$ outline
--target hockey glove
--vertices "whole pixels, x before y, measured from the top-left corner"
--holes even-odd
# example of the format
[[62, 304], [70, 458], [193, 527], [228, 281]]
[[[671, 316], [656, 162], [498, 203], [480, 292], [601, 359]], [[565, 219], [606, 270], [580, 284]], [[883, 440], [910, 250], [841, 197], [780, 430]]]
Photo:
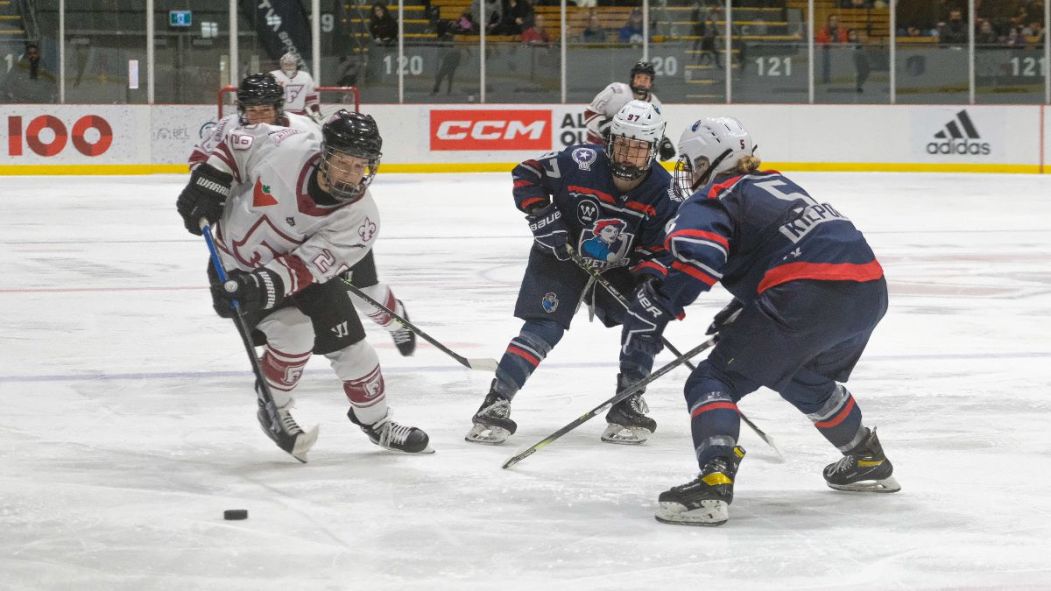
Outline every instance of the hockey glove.
[[562, 218], [562, 212], [558, 210], [556, 205], [553, 203], [526, 216], [530, 229], [534, 235], [535, 247], [554, 256], [557, 260], [564, 261], [569, 260], [571, 256], [568, 244], [568, 229]]
[[676, 149], [670, 140], [665, 135], [661, 141], [658, 148], [659, 154], [659, 159], [662, 161], [672, 160], [676, 155]]
[[[222, 284], [213, 283], [212, 289], [214, 299], [218, 302], [226, 301], [228, 307], [234, 300], [239, 304], [242, 314], [273, 309], [284, 293], [283, 282], [275, 272], [265, 268], [259, 268], [252, 272], [231, 271], [226, 282]], [[220, 315], [225, 315], [218, 309], [222, 306], [217, 304], [216, 308]]]
[[183, 190], [177, 200], [177, 209], [184, 222], [186, 229], [192, 234], [200, 236], [202, 232], [200, 228], [200, 219], [206, 219], [210, 225], [220, 218], [226, 201], [230, 194], [230, 188], [233, 179], [231, 175], [220, 171], [206, 164], [201, 164], [194, 171], [187, 186]]
[[636, 292], [634, 300], [629, 308], [622, 327], [622, 353], [627, 356], [634, 352], [638, 352], [653, 356], [659, 353], [663, 347], [662, 336], [667, 323], [675, 317], [665, 307], [671, 307], [669, 302], [659, 293], [653, 281], [646, 281]]
[[706, 335], [713, 335], [717, 333], [727, 325], [734, 321], [730, 318], [738, 311], [744, 308], [744, 304], [739, 300], [735, 298], [715, 315], [712, 322], [706, 330]]

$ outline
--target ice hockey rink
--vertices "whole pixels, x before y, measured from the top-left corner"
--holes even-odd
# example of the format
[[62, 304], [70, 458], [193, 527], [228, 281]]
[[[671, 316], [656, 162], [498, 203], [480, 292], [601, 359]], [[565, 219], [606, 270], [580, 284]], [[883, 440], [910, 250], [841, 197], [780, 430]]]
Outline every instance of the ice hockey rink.
[[[379, 351], [395, 419], [428, 430], [437, 453], [416, 458], [382, 451], [345, 418], [347, 401], [323, 358], [311, 361], [296, 397], [300, 425], [320, 424], [321, 435], [305, 466], [276, 448], [258, 429], [250, 369], [234, 327], [213, 314], [206, 285], [204, 242], [186, 233], [173, 205], [186, 176], [3, 178], [0, 281], [0, 589], [223, 589], [1051, 589], [1051, 176], [989, 175], [796, 173], [789, 176], [854, 220], [872, 243], [890, 282], [891, 306], [849, 384], [870, 425], [876, 425], [903, 489], [897, 494], [864, 496], [827, 489], [820, 470], [839, 456], [804, 417], [772, 392], [761, 390], [741, 401], [741, 410], [776, 439], [784, 460], [744, 426], [741, 443], [749, 452], [740, 469], [729, 523], [719, 528], [673, 527], [653, 520], [658, 494], [697, 472], [681, 390], [688, 371], [680, 368], [652, 385], [646, 395], [659, 429], [643, 447], [601, 444], [601, 415], [509, 470], [500, 469], [505, 459], [613, 395], [619, 332], [588, 323], [585, 310], [513, 404], [520, 431], [503, 446], [477, 446], [462, 441], [492, 375], [468, 370], [423, 342], [413, 358], [400, 358], [388, 336], [365, 320], [370, 340]], [[372, 188], [384, 218], [376, 253], [380, 272], [422, 328], [466, 357], [498, 357], [521, 324], [511, 314], [531, 234], [511, 202], [509, 174], [381, 175]], [[699, 300], [666, 334], [681, 350], [699, 344], [710, 318], [729, 298], [719, 287]], [[247, 521], [223, 521], [223, 509], [248, 509]]]

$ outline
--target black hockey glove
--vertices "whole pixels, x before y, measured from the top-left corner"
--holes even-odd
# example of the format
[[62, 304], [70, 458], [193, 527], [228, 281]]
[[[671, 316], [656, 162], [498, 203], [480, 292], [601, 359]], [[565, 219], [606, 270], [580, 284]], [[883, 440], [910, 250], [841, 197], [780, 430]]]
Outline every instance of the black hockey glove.
[[558, 260], [563, 261], [569, 260], [571, 256], [568, 244], [568, 229], [562, 218], [562, 212], [558, 210], [556, 205], [553, 203], [526, 216], [530, 229], [534, 235], [535, 247], [553, 256]]
[[670, 140], [665, 135], [661, 141], [658, 148], [659, 154], [659, 159], [662, 161], [672, 160], [676, 155], [676, 149]]
[[653, 281], [647, 281], [636, 291], [635, 298], [629, 308], [622, 327], [622, 354], [629, 355], [634, 352], [638, 352], [653, 356], [659, 353], [663, 347], [662, 336], [667, 323], [675, 317], [666, 308], [671, 307], [670, 302], [659, 293]]
[[237, 301], [243, 314], [272, 309], [283, 296], [284, 292], [283, 282], [277, 274], [267, 268], [259, 268], [252, 272], [231, 271], [226, 282], [222, 284], [215, 282], [212, 286], [213, 297], [217, 303], [216, 310], [222, 316], [226, 317], [220, 310], [221, 302], [225, 301], [228, 308], [233, 301]]
[[177, 199], [177, 209], [184, 222], [185, 227], [190, 233], [198, 236], [202, 234], [199, 224], [201, 219], [207, 219], [208, 223], [212, 224], [220, 218], [226, 201], [230, 194], [230, 188], [233, 180], [231, 175], [220, 171], [206, 164], [202, 164], [194, 170], [189, 182]]
[[706, 335], [713, 335], [717, 333], [727, 325], [733, 322], [731, 318], [735, 313], [744, 308], [744, 304], [739, 300], [735, 298], [715, 315], [712, 322], [706, 330]]

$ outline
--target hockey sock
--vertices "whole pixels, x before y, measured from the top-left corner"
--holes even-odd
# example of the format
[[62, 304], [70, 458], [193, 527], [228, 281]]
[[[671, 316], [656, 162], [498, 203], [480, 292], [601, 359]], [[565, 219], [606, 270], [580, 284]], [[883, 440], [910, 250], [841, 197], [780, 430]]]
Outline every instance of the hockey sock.
[[702, 467], [715, 457], [729, 456], [737, 443], [740, 430], [740, 416], [730, 386], [721, 380], [705, 375], [696, 376], [705, 369], [705, 362], [698, 368], [687, 382], [685, 396], [691, 419], [691, 432], [699, 467]]
[[830, 397], [817, 411], [807, 414], [821, 434], [842, 452], [850, 451], [867, 435], [867, 431], [862, 424], [862, 413], [853, 396], [841, 385], [837, 384]]
[[382, 419], [387, 413], [387, 402], [385, 396], [385, 386], [377, 355], [372, 347], [364, 339], [339, 351], [327, 355], [336, 374], [343, 382], [344, 392], [361, 424], [370, 425]]
[[634, 349], [630, 354], [620, 353], [620, 362], [619, 360], [620, 373], [630, 379], [632, 382], [644, 379], [651, 373], [654, 360], [654, 356]]
[[523, 326], [519, 334], [511, 340], [496, 369], [497, 391], [510, 400], [524, 386], [529, 377], [564, 334], [565, 329], [555, 322], [547, 320], [527, 320]]
[[278, 407], [285, 407], [290, 399], [290, 393], [296, 386], [302, 375], [303, 370], [311, 355], [310, 351], [300, 354], [296, 354], [283, 352], [268, 344], [265, 348], [261, 361], [263, 374], [269, 386], [275, 402]]
[[[373, 305], [355, 294], [351, 293], [351, 297], [356, 307], [367, 311], [367, 315], [371, 321], [388, 331], [393, 331], [401, 329], [402, 325], [394, 320], [393, 316], [384, 310]], [[383, 283], [378, 283], [368, 287], [360, 288], [364, 293], [382, 304], [399, 315], [404, 316], [404, 308], [396, 298], [387, 284]]]

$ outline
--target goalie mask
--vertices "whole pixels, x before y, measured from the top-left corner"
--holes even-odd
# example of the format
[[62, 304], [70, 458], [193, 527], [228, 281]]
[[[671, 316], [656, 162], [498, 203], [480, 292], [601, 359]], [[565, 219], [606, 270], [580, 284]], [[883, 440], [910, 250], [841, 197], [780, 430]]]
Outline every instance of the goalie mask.
[[757, 147], [754, 143], [749, 133], [737, 119], [731, 117], [701, 118], [684, 131], [678, 143], [678, 148], [681, 155], [675, 166], [673, 186], [676, 194], [681, 199], [687, 198], [716, 177], [734, 170], [744, 157], [753, 155]]
[[322, 128], [322, 159], [320, 171], [329, 186], [329, 192], [336, 199], [343, 202], [355, 202], [363, 196], [378, 170], [381, 157], [382, 140], [376, 123], [372, 116], [345, 110], [340, 110], [328, 118]]
[[658, 147], [664, 133], [666, 124], [658, 111], [651, 103], [634, 100], [627, 104], [613, 117], [606, 143], [606, 151], [613, 176], [625, 180], [635, 180], [643, 177], [648, 171], [657, 154]]
[[[276, 124], [283, 112], [284, 98], [284, 91], [272, 74], [255, 73], [250, 74], [243, 79], [237, 89], [237, 106], [241, 124], [246, 125], [259, 123]], [[260, 107], [270, 107], [271, 109], [260, 109]]]
[[280, 57], [279, 64], [280, 68], [283, 73], [290, 78], [293, 78], [296, 74], [298, 70], [298, 63], [299, 61], [297, 56], [291, 52], [289, 52]]

